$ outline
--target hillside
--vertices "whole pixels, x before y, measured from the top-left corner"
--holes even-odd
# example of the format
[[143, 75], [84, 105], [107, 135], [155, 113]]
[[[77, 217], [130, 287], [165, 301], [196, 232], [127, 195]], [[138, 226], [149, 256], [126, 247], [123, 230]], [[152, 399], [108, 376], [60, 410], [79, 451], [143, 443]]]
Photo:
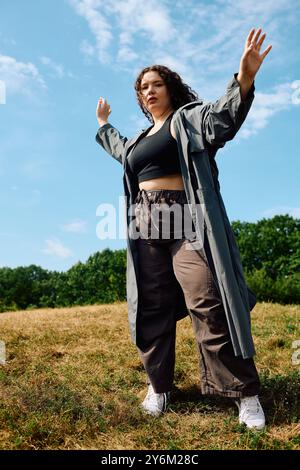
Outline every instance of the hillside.
[[138, 407], [146, 392], [145, 374], [136, 350], [129, 337], [126, 302], [95, 306], [10, 312], [0, 314], [0, 339], [6, 344], [6, 363], [0, 366], [0, 449], [257, 449], [300, 449], [300, 356], [292, 343], [300, 339], [300, 306], [258, 303], [252, 313], [253, 333], [257, 350], [256, 362], [262, 381], [261, 401], [266, 411], [267, 430], [257, 433], [247, 431], [238, 424], [236, 407], [230, 399], [217, 397], [202, 397], [199, 392], [198, 361], [192, 329], [189, 318], [179, 321], [177, 329], [177, 351], [174, 398], [167, 413], [158, 418], [147, 417]]

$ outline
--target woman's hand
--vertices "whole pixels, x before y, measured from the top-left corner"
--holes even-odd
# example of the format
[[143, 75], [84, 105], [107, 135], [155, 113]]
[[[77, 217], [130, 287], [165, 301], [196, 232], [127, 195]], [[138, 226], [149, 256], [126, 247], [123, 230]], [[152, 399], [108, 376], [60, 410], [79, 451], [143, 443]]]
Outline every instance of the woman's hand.
[[108, 117], [111, 112], [110, 106], [104, 98], [100, 97], [100, 98], [98, 101], [98, 102], [96, 110], [96, 115], [98, 122], [100, 126], [104, 125], [108, 121]]
[[251, 84], [264, 59], [271, 49], [273, 45], [269, 45], [261, 55], [260, 52], [261, 47], [267, 33], [263, 33], [259, 40], [260, 33], [263, 29], [259, 28], [254, 36], [255, 28], [252, 28], [246, 40], [243, 54], [241, 58], [240, 65], [239, 73], [238, 75], [241, 81], [247, 82]]

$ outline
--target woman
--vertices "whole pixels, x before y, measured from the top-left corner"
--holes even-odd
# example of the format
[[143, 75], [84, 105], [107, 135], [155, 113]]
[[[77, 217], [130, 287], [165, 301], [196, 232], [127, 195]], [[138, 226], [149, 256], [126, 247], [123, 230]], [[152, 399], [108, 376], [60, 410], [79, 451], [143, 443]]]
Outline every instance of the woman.
[[138, 232], [132, 235], [131, 219], [127, 213], [128, 238], [127, 281], [127, 295], [131, 332], [148, 377], [148, 392], [142, 404], [143, 409], [150, 414], [156, 416], [165, 411], [169, 401], [174, 377], [176, 324], [179, 308], [190, 315], [197, 343], [200, 363], [202, 393], [233, 397], [239, 408], [239, 421], [252, 429], [263, 429], [265, 425], [264, 413], [258, 398], [260, 386], [258, 374], [253, 360], [254, 350], [251, 334], [249, 313], [255, 303], [244, 279], [238, 251], [219, 190], [218, 171], [214, 158], [216, 151], [235, 135], [249, 111], [254, 95], [254, 78], [271, 45], [260, 56], [260, 49], [266, 34], [260, 36], [261, 30], [252, 29], [247, 37], [239, 72], [229, 84], [226, 95], [214, 103], [203, 104], [189, 87], [183, 83], [178, 75], [166, 67], [158, 65], [143, 69], [136, 80], [135, 87], [140, 107], [153, 124], [131, 141], [121, 135], [107, 120], [111, 110], [107, 102], [101, 98], [98, 103], [96, 113], [100, 128], [96, 136], [96, 141], [125, 167], [124, 182], [125, 194], [129, 198], [128, 210], [134, 201], [135, 228]]

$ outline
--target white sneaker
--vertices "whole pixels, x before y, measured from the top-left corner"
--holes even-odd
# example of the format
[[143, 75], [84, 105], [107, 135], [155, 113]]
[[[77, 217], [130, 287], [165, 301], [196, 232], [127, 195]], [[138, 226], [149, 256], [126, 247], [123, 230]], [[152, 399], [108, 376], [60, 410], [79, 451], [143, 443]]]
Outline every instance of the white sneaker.
[[258, 394], [254, 396], [252, 396], [241, 398], [238, 400], [234, 400], [239, 409], [239, 423], [246, 423], [247, 428], [251, 429], [262, 430], [265, 426], [265, 417], [264, 412], [258, 398]]
[[155, 393], [153, 388], [151, 384], [150, 384], [148, 388], [148, 391], [146, 396], [144, 400], [141, 405], [145, 412], [152, 415], [153, 416], [157, 416], [166, 411], [168, 403], [169, 403], [170, 396], [170, 392], [160, 393]]

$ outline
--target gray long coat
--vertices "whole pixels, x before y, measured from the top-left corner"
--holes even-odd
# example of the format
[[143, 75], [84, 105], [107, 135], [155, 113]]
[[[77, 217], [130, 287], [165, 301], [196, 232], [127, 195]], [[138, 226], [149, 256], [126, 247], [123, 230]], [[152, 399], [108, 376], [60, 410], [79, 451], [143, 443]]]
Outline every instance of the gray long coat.
[[[202, 240], [201, 236], [204, 232], [210, 246], [211, 256], [208, 260], [215, 277], [224, 308], [235, 355], [241, 355], [245, 358], [252, 357], [255, 351], [251, 333], [250, 312], [256, 303], [256, 298], [245, 282], [239, 251], [226, 211], [220, 191], [217, 165], [215, 159], [216, 151], [235, 136], [249, 112], [254, 96], [254, 82], [245, 100], [241, 100], [240, 89], [236, 72], [227, 86], [226, 94], [213, 103], [199, 100], [184, 105], [176, 110], [172, 118], [174, 125], [183, 180], [191, 215], [193, 219], [199, 239]], [[136, 320], [138, 312], [138, 265], [136, 241], [131, 232], [134, 221], [133, 204], [139, 188], [136, 176], [130, 170], [127, 160], [139, 138], [143, 136], [149, 128], [144, 129], [131, 139], [124, 137], [110, 123], [106, 123], [97, 131], [96, 140], [104, 149], [109, 154], [123, 165], [124, 171], [123, 181], [126, 201], [127, 241], [127, 291], [128, 317], [132, 341], [137, 344]], [[185, 317], [188, 313], [182, 289], [177, 281], [178, 310], [177, 319]], [[196, 208], [197, 204], [202, 208], [201, 216]]]

